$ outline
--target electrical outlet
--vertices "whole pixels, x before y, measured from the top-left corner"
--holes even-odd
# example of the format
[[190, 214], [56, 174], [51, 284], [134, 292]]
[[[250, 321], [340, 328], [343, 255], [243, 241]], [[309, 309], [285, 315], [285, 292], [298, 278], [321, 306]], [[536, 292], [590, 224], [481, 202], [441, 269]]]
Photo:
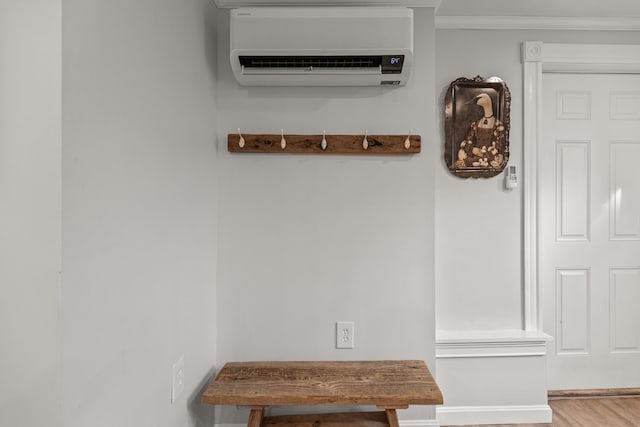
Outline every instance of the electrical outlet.
[[354, 322], [350, 321], [337, 321], [336, 324], [336, 348], [341, 349], [354, 349]]
[[184, 368], [184, 355], [182, 355], [177, 362], [173, 364], [172, 371], [172, 384], [171, 403], [174, 403], [182, 393], [184, 390], [185, 375]]

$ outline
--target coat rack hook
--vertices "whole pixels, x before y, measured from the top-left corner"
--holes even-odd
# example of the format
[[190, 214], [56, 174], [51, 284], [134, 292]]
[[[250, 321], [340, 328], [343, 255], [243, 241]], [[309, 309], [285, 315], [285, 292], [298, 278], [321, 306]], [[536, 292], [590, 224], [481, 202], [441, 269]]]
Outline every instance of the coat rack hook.
[[369, 145], [369, 143], [367, 137], [368, 131], [365, 130], [365, 135], [362, 144], [364, 150], [367, 150]]
[[284, 131], [285, 130], [281, 129], [281, 140], [280, 145], [282, 150], [284, 150], [286, 147], [287, 143], [284, 136]]
[[412, 129], [410, 129], [409, 134], [406, 139], [404, 143], [405, 149], [410, 149], [411, 145], [410, 136], [411, 138], [412, 133]]
[[245, 141], [241, 133], [240, 128], [238, 128], [239, 141], [238, 144], [240, 148], [244, 148], [245, 144]]
[[322, 151], [325, 151], [327, 148], [328, 144], [326, 138], [326, 130], [324, 130], [323, 133], [323, 137], [321, 143], [321, 147]]

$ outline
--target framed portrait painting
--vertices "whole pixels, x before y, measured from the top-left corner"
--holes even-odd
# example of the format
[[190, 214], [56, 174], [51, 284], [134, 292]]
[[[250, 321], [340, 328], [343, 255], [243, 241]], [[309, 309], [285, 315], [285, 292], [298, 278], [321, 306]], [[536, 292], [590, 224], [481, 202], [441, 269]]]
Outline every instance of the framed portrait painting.
[[509, 154], [510, 105], [511, 101], [510, 93], [505, 82], [495, 76], [487, 79], [478, 76], [472, 79], [459, 78], [450, 84], [445, 97], [445, 163], [451, 173], [462, 178], [488, 178], [500, 174], [508, 163]]

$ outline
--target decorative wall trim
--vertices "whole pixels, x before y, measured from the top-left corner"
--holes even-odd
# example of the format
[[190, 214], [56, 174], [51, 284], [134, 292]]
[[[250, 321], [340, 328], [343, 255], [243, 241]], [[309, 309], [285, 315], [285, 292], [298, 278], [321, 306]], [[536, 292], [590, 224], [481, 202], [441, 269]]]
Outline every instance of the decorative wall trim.
[[521, 406], [462, 406], [440, 407], [436, 408], [436, 413], [438, 421], [441, 425], [467, 425], [490, 424], [524, 424], [551, 423], [552, 419], [552, 409], [547, 405], [525, 405]]
[[442, 0], [349, 0], [215, 0], [217, 7], [222, 8], [254, 7], [263, 6], [356, 6], [379, 6], [414, 7], [430, 7], [437, 8], [440, 4]]
[[546, 343], [552, 338], [539, 331], [530, 331], [514, 330], [512, 331], [436, 331], [436, 358], [440, 359], [449, 358], [507, 357], [546, 356]]
[[[537, 182], [536, 169], [531, 166], [537, 164], [537, 144], [529, 144], [523, 143], [524, 158], [523, 171], [523, 259], [524, 315], [525, 331], [542, 330], [541, 326], [538, 300], [539, 300], [537, 273]], [[524, 111], [535, 111], [536, 116], [542, 117], [540, 100], [541, 96], [542, 62], [542, 42], [527, 42], [523, 44], [522, 53], [524, 64]], [[537, 141], [540, 130], [538, 122], [524, 120], [524, 140]]]
[[[605, 45], [583, 44], [543, 44], [539, 42], [533, 42], [536, 46], [540, 46], [541, 53], [542, 71], [549, 73], [640, 73], [640, 45]], [[531, 42], [525, 42], [526, 46]], [[528, 63], [525, 57], [525, 65]]]
[[640, 31], [640, 18], [634, 17], [607, 18], [603, 17], [538, 17], [516, 16], [435, 16], [436, 29], [489, 30], [556, 30], [601, 31]]
[[592, 73], [604, 72], [611, 73], [640, 73], [640, 45], [551, 44], [543, 43], [539, 41], [529, 41], [522, 44], [522, 56], [524, 79], [524, 104], [523, 179], [524, 229], [523, 248], [525, 329], [529, 331], [542, 330], [539, 297], [540, 287], [538, 281], [538, 175], [537, 152], [541, 136], [542, 106], [542, 72], [552, 73], [557, 72]]

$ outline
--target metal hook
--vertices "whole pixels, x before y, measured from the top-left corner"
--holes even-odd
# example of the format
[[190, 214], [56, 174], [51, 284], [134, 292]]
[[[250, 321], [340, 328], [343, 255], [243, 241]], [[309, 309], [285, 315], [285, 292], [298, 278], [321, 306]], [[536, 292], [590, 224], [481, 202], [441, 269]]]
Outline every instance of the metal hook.
[[286, 147], [287, 143], [284, 136], [284, 132], [282, 128], [281, 131], [281, 140], [280, 145], [283, 151]]
[[323, 137], [321, 143], [321, 147], [322, 151], [325, 151], [327, 148], [328, 144], [326, 138], [326, 130], [324, 130], [323, 133]]
[[368, 131], [365, 131], [365, 135], [362, 143], [363, 149], [366, 150], [368, 149], [369, 143], [367, 139], [367, 137]]
[[244, 148], [245, 145], [245, 141], [240, 131], [240, 128], [238, 128], [239, 141], [238, 144], [240, 148]]

